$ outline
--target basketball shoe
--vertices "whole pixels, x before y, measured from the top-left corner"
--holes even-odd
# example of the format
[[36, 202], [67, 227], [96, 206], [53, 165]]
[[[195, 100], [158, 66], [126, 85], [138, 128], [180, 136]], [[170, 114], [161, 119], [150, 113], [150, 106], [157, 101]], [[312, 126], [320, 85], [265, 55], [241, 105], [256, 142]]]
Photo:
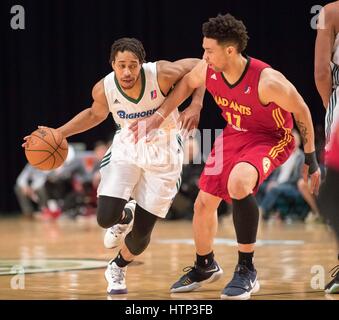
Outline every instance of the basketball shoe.
[[235, 269], [235, 271], [232, 279], [226, 286], [223, 290], [221, 295], [221, 299], [238, 300], [245, 300], [250, 299], [251, 293], [255, 293], [259, 291], [260, 287], [259, 281], [257, 279], [257, 270], [251, 271], [246, 266], [238, 264]]
[[331, 270], [330, 271], [330, 272], [334, 271], [333, 272], [331, 276], [333, 277], [332, 281], [327, 284], [325, 288], [325, 293], [332, 294], [339, 294], [339, 265], [337, 265]]
[[132, 227], [133, 223], [135, 209], [136, 205], [136, 201], [134, 200], [130, 200], [126, 205], [124, 209], [126, 216], [124, 219], [124, 223], [118, 224], [115, 225], [110, 228], [108, 228], [105, 234], [104, 241], [104, 246], [109, 249], [118, 247], [125, 236], [128, 234]]
[[127, 293], [127, 289], [125, 280], [127, 268], [127, 266], [123, 268], [118, 267], [115, 262], [114, 263], [112, 259], [109, 263], [105, 272], [105, 276], [107, 283], [108, 281], [107, 292], [109, 294], [125, 294]]
[[189, 292], [194, 290], [200, 287], [204, 284], [211, 283], [216, 281], [220, 278], [223, 273], [223, 271], [218, 265], [215, 259], [210, 266], [206, 268], [202, 268], [196, 265], [184, 268], [183, 271], [186, 272], [178, 281], [173, 284], [170, 290], [172, 293], [183, 292]]

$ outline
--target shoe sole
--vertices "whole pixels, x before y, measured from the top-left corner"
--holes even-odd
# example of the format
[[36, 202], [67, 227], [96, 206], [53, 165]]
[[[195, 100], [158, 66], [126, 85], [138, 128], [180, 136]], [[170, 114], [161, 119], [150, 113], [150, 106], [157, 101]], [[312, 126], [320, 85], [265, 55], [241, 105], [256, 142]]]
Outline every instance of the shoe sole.
[[[106, 290], [107, 294], [113, 295], [120, 294], [127, 294], [128, 292], [127, 288], [123, 289], [116, 289]], [[105, 280], [109, 283], [108, 279], [107, 281], [106, 271], [104, 275]]]
[[241, 295], [235, 296], [230, 296], [222, 294], [220, 295], [221, 299], [226, 300], [246, 300], [250, 299], [252, 293], [257, 293], [260, 289], [260, 284], [258, 280], [257, 280], [254, 286], [250, 292], [247, 292]]
[[219, 280], [223, 273], [223, 271], [220, 267], [220, 270], [216, 272], [209, 278], [200, 282], [195, 282], [189, 285], [177, 288], [171, 288], [170, 291], [172, 293], [181, 293], [190, 292], [195, 290], [206, 284], [212, 283], [218, 280]]
[[328, 289], [325, 290], [325, 293], [330, 294], [339, 294], [339, 284], [335, 284], [333, 285]]
[[113, 295], [122, 294], [126, 294], [128, 293], [127, 289], [122, 289], [116, 290], [112, 289], [111, 291], [107, 291], [108, 294]]

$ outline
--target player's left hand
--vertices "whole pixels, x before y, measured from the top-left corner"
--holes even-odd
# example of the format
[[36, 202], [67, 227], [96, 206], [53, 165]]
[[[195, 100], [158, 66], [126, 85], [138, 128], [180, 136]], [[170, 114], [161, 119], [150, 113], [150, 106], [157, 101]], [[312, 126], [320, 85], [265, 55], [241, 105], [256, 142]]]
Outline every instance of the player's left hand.
[[183, 136], [190, 135], [194, 135], [194, 131], [198, 126], [200, 118], [201, 107], [191, 104], [191, 105], [181, 112], [178, 120], [180, 124], [180, 129], [184, 132]]
[[152, 138], [152, 132], [160, 127], [161, 123], [165, 120], [157, 113], [154, 113], [153, 115], [145, 119], [134, 121], [129, 127], [129, 129], [134, 137], [134, 142], [136, 143], [142, 139], [143, 137], [147, 137], [147, 142], [149, 142]]

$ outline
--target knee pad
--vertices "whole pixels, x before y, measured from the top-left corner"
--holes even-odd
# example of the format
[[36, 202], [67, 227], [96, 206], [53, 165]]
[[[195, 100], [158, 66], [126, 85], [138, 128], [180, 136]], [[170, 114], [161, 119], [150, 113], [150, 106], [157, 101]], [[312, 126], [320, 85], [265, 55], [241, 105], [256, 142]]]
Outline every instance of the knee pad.
[[134, 255], [140, 255], [147, 247], [149, 243], [151, 238], [151, 234], [157, 219], [157, 217], [149, 212], [145, 210], [138, 205], [137, 204], [135, 212], [135, 216], [132, 230], [125, 238], [125, 243], [129, 251]]
[[104, 196], [99, 196], [98, 200], [97, 215], [97, 221], [100, 226], [104, 228], [109, 228], [118, 223], [121, 218], [123, 210], [127, 202], [125, 199], [116, 198], [112, 197]]
[[151, 233], [142, 236], [133, 234], [132, 230], [125, 238], [125, 243], [128, 249], [132, 254], [136, 256], [141, 254], [141, 253], [145, 251], [150, 242], [151, 237]]

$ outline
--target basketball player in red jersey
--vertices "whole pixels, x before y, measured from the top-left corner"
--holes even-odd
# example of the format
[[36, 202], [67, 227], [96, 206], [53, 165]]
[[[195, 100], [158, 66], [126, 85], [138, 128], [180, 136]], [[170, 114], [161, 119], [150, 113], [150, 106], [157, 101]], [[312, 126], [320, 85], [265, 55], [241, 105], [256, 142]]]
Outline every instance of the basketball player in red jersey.
[[[315, 154], [314, 133], [311, 116], [308, 107], [293, 85], [280, 73], [261, 61], [242, 54], [246, 47], [248, 38], [244, 24], [228, 14], [209, 19], [203, 26], [203, 41], [204, 55], [202, 61], [186, 75], [159, 109], [159, 113], [147, 119], [145, 134], [158, 127], [171, 111], [189, 96], [193, 90], [205, 84], [207, 89], [212, 95], [220, 108], [227, 124], [222, 134], [217, 138], [200, 179], [200, 191], [195, 203], [193, 223], [194, 236], [197, 253], [195, 265], [171, 287], [171, 292], [185, 292], [193, 290], [204, 284], [217, 280], [223, 272], [215, 260], [212, 247], [217, 228], [217, 209], [222, 199], [233, 204], [233, 219], [238, 243], [239, 259], [232, 279], [222, 291], [221, 298], [228, 299], [249, 299], [251, 294], [259, 290], [259, 284], [253, 262], [253, 257], [258, 225], [259, 213], [254, 195], [260, 185], [270, 174], [275, 169], [286, 161], [294, 148], [294, 143], [291, 131], [293, 125], [292, 112], [300, 131], [305, 153], [304, 180], [310, 173], [311, 191], [317, 193], [320, 181], [320, 172]], [[130, 126], [136, 137], [140, 136], [137, 121]]]

